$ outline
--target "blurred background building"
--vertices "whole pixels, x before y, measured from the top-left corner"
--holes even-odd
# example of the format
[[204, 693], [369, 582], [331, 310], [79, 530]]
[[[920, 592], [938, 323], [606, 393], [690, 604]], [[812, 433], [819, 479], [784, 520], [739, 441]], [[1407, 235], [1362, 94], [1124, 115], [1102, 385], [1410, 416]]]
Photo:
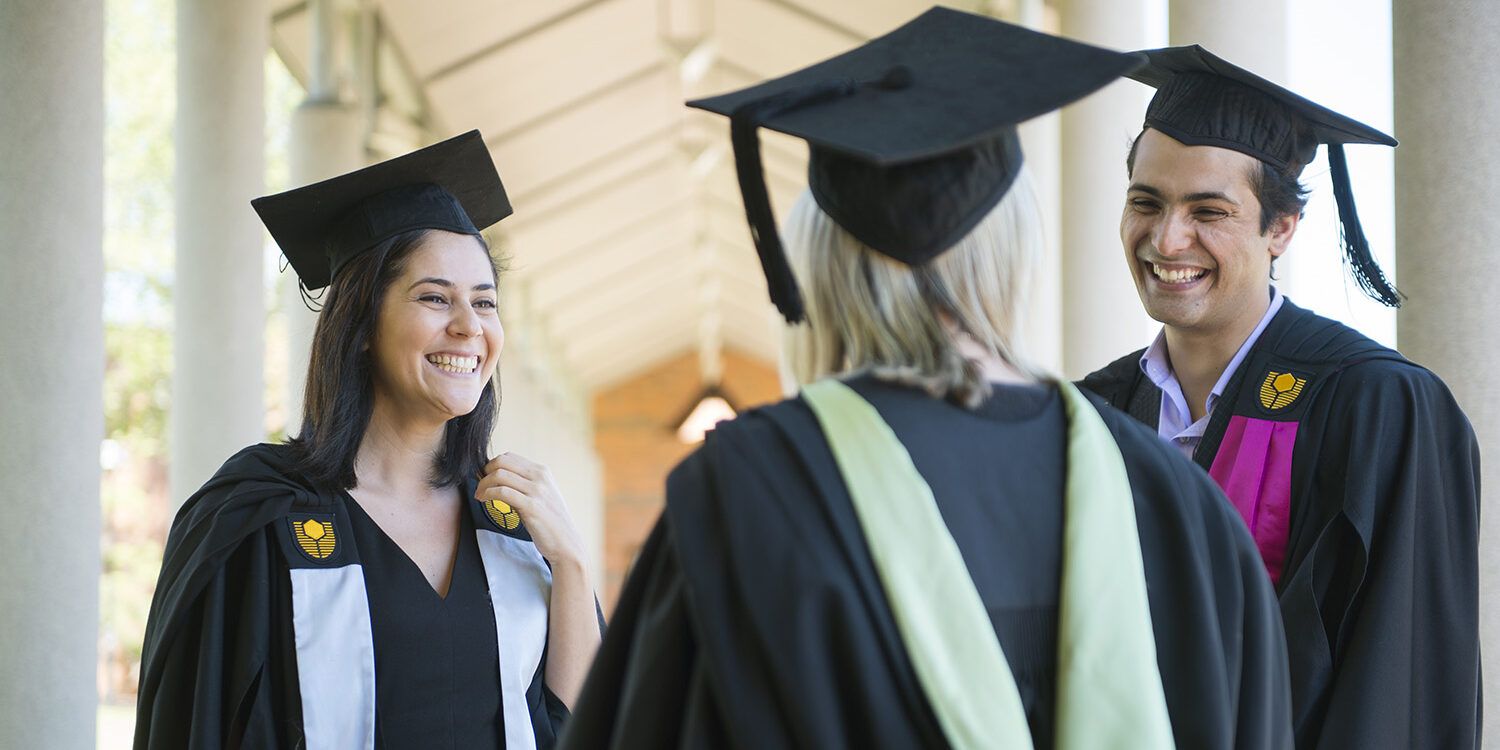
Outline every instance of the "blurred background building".
[[[239, 447], [295, 433], [312, 319], [248, 204], [250, 198], [332, 176], [473, 128], [482, 129], [517, 211], [489, 236], [510, 261], [501, 289], [507, 347], [502, 360], [503, 404], [494, 448], [517, 451], [552, 466], [592, 547], [606, 611], [662, 503], [664, 475], [694, 447], [704, 416], [779, 399], [779, 330], [745, 226], [724, 121], [683, 108], [684, 99], [744, 86], [841, 52], [917, 16], [928, 3], [904, 0], [6, 0], [0, 3], [0, 319], [0, 570], [0, 747], [128, 747], [141, 637], [168, 524], [177, 505]], [[949, 4], [1119, 49], [1196, 43], [1402, 139], [1400, 149], [1350, 148], [1351, 171], [1371, 246], [1411, 299], [1399, 315], [1368, 302], [1342, 276], [1327, 168], [1321, 157], [1303, 174], [1314, 196], [1278, 283], [1298, 303], [1350, 323], [1437, 371], [1454, 389], [1491, 457], [1500, 454], [1500, 303], [1487, 281], [1500, 256], [1500, 216], [1487, 197], [1500, 181], [1500, 97], [1500, 3], [1484, 0], [976, 0]], [[1029, 162], [1043, 189], [1052, 251], [1037, 280], [1029, 329], [1032, 354], [1058, 373], [1074, 378], [1148, 342], [1156, 328], [1141, 312], [1117, 238], [1129, 141], [1138, 131], [1150, 89], [1127, 81], [1022, 128]], [[1494, 506], [1483, 514], [1483, 633], [1490, 675], [1500, 674], [1500, 530]], [[804, 143], [766, 132], [762, 149], [774, 206], [782, 217], [805, 184]], [[1500, 728], [1500, 690], [1489, 690], [1487, 716]]]

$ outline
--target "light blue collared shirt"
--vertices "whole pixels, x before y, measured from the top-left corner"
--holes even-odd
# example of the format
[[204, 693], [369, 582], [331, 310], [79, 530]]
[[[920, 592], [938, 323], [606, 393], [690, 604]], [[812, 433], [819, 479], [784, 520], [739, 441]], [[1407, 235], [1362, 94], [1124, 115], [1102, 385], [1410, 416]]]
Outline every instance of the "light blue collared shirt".
[[1158, 434], [1190, 459], [1197, 447], [1227, 383], [1246, 357], [1249, 351], [1282, 306], [1283, 294], [1272, 286], [1272, 299], [1265, 314], [1224, 369], [1207, 398], [1205, 415], [1196, 421], [1191, 420], [1189, 405], [1173, 370], [1168, 352], [1164, 328], [1142, 356], [1139, 363], [1143, 372], [1162, 392], [1158, 426]]

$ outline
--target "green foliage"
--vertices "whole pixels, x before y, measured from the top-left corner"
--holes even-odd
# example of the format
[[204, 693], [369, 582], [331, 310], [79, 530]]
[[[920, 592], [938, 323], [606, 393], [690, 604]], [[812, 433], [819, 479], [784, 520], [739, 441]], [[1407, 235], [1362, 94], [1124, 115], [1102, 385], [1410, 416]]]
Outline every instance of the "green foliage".
[[174, 226], [173, 123], [175, 115], [175, 9], [172, 0], [107, 0], [105, 47], [105, 371], [104, 382], [105, 436], [119, 448], [120, 465], [104, 473], [101, 486], [103, 567], [100, 584], [100, 653], [105, 699], [119, 699], [133, 690], [147, 613], [160, 564], [168, 506], [164, 483], [171, 366], [171, 288]]
[[[170, 286], [173, 258], [173, 122], [175, 114], [175, 9], [172, 0], [108, 0], [106, 7], [105, 65], [105, 214], [106, 322], [137, 322], [165, 328], [170, 325]], [[169, 370], [170, 360], [160, 363], [162, 376]]]
[[104, 387], [105, 436], [118, 442], [133, 459], [166, 461], [167, 414], [170, 400], [169, 374], [171, 359], [171, 339], [167, 329], [143, 324], [112, 323], [105, 326], [106, 374]]

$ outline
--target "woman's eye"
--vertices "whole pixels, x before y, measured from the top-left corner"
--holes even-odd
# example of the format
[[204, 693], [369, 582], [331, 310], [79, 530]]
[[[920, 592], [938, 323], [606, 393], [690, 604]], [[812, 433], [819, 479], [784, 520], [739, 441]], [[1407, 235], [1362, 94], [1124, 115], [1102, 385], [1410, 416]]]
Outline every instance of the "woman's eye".
[[438, 304], [445, 304], [446, 300], [443, 296], [436, 294], [425, 294], [418, 298], [419, 301]]
[[484, 298], [486, 299], [481, 299], [474, 302], [474, 306], [477, 308], [486, 309], [493, 309], [497, 306], [495, 300]]

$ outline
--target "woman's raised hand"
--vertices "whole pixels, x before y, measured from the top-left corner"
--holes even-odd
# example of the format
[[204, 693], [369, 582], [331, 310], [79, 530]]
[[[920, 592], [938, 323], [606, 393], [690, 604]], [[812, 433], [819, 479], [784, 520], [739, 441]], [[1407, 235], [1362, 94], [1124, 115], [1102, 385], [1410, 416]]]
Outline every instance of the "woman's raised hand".
[[547, 466], [508, 451], [497, 456], [485, 465], [475, 496], [480, 501], [493, 500], [511, 507], [517, 512], [541, 555], [554, 566], [562, 564], [582, 565], [585, 560], [584, 546], [566, 504]]

